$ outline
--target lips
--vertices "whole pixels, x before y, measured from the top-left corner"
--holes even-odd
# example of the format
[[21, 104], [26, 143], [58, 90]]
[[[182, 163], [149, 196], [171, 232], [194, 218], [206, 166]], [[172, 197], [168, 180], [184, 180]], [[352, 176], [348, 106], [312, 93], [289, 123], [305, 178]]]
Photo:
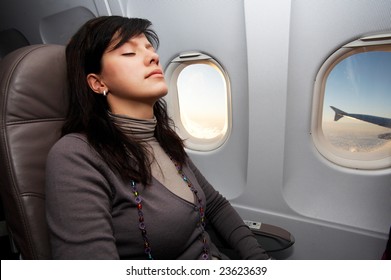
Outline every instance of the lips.
[[163, 75], [163, 72], [161, 70], [157, 69], [153, 71], [149, 73], [146, 77], [147, 78], [148, 78], [155, 75]]

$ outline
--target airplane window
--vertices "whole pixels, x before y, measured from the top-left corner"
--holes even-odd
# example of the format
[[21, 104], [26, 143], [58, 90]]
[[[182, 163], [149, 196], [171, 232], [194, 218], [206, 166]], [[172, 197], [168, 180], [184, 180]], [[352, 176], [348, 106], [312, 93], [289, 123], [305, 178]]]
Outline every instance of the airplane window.
[[182, 54], [173, 61], [166, 70], [166, 75], [170, 79], [168, 99], [168, 109], [177, 127], [177, 131], [181, 137], [185, 140], [186, 147], [193, 150], [206, 151], [215, 149], [222, 145], [228, 136], [230, 128], [230, 96], [228, 78], [222, 67], [213, 59], [203, 54], [193, 53], [188, 54]]
[[313, 124], [313, 137], [318, 150], [328, 159], [338, 164], [348, 167], [360, 169], [378, 169], [391, 167], [391, 44], [384, 44], [384, 37], [381, 44], [375, 44], [375, 40], [367, 40], [371, 43], [365, 45], [365, 40], [361, 39], [360, 43], [349, 44], [329, 58], [323, 66], [317, 77], [315, 92], [319, 97], [314, 100], [319, 104], [314, 104], [314, 109], [315, 120]]
[[225, 135], [227, 128], [226, 110], [227, 106], [225, 83], [224, 79], [220, 72], [216, 70], [213, 66], [206, 64], [193, 64], [184, 68], [180, 73], [177, 82], [178, 89], [179, 107], [181, 111], [181, 121], [188, 132], [195, 137], [206, 139], [212, 139], [220, 135]]

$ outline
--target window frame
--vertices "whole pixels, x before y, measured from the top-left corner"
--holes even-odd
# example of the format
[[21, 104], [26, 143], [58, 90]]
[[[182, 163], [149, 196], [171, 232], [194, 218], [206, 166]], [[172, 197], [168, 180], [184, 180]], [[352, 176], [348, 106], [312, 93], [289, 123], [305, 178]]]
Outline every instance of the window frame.
[[325, 158], [334, 163], [341, 166], [354, 169], [367, 170], [373, 170], [391, 168], [391, 150], [388, 154], [384, 151], [376, 151], [364, 153], [354, 153], [338, 149], [326, 139], [322, 129], [323, 119], [323, 112], [326, 83], [329, 75], [337, 64], [348, 57], [360, 53], [374, 51], [391, 50], [391, 34], [380, 34], [361, 38], [343, 46], [326, 59], [317, 74], [314, 86], [314, 96], [312, 108], [311, 131], [312, 138], [316, 148]]
[[[207, 54], [198, 52], [186, 52], [180, 54], [169, 63], [165, 71], [166, 78], [168, 79], [168, 93], [165, 98], [167, 102], [167, 106], [168, 112], [175, 124], [175, 129], [179, 136], [184, 139], [186, 148], [195, 151], [212, 151], [222, 146], [228, 139], [232, 131], [232, 103], [230, 80], [227, 72], [219, 62]], [[213, 67], [221, 74], [224, 81], [225, 81], [227, 107], [226, 113], [227, 128], [224, 135], [208, 139], [204, 139], [196, 137], [190, 134], [182, 122], [181, 116], [177, 82], [181, 71], [187, 67], [196, 64], [205, 64]]]

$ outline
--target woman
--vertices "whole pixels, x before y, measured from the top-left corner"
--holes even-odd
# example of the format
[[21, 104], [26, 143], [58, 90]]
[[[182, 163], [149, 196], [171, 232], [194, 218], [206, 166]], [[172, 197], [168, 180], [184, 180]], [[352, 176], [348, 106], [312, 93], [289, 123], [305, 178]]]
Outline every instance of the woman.
[[63, 136], [50, 151], [47, 162], [47, 214], [53, 257], [60, 259], [224, 259], [205, 230], [206, 219], [244, 259], [268, 259], [267, 255], [226, 199], [221, 196], [205, 179], [186, 155], [182, 141], [173, 130], [162, 97], [168, 92], [159, 58], [155, 50], [159, 43], [157, 35], [150, 28], [151, 23], [143, 19], [132, 19], [116, 16], [107, 16], [90, 20], [72, 37], [66, 49], [70, 97], [69, 112], [62, 132]]

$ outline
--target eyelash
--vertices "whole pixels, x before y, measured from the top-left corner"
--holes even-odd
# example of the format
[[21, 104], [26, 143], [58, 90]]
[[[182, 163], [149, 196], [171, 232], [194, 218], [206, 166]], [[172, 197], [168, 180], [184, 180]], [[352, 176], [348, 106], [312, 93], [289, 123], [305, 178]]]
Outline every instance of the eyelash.
[[[133, 56], [137, 54], [134, 52], [127, 52], [129, 53], [124, 53], [121, 55], [126, 56]], [[156, 52], [154, 48], [151, 46], [147, 46], [146, 49], [151, 50], [154, 52]]]

